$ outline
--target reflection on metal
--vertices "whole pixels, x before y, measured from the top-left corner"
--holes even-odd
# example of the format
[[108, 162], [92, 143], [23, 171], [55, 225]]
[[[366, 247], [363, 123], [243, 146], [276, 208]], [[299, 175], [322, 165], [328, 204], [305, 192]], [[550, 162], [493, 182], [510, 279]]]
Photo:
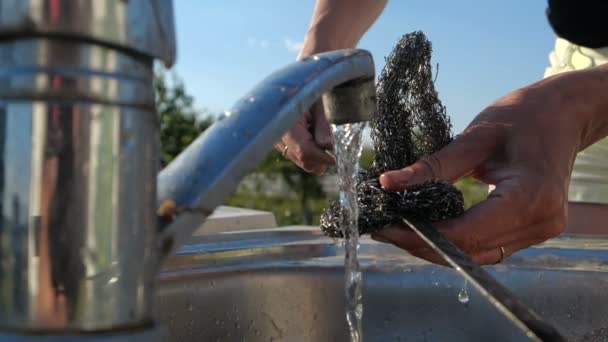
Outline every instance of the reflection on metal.
[[2, 101], [0, 116], [6, 127], [0, 134], [4, 152], [1, 168], [4, 175], [1, 202], [6, 205], [2, 207], [2, 253], [0, 294], [0, 327], [15, 329], [105, 329], [149, 320], [151, 284], [156, 268], [156, 257], [154, 253], [154, 190], [156, 145], [146, 142], [157, 133], [154, 113], [127, 107], [90, 104], [12, 101]]
[[337, 125], [352, 123], [369, 121], [374, 113], [377, 111], [375, 78], [371, 77], [367, 79], [359, 79], [348, 82], [332, 89], [323, 95], [323, 105], [325, 115], [329, 123]]
[[157, 342], [167, 342], [169, 339], [166, 329], [149, 327], [144, 330], [138, 329], [131, 329], [127, 331], [123, 331], [119, 330], [111, 332], [105, 332], [102, 334], [84, 334], [77, 332], [69, 332], [48, 334], [24, 333], [4, 333], [0, 334], [0, 342]]
[[83, 101], [115, 105], [123, 105], [146, 108], [152, 113], [154, 106], [152, 59], [137, 59], [127, 53], [106, 47], [83, 42], [76, 43], [71, 41], [42, 38], [23, 38], [18, 40], [0, 41], [0, 95], [3, 100], [42, 100]]
[[[158, 57], [171, 64], [174, 53], [171, 1], [55, 0], [0, 1], [0, 330], [13, 333], [51, 331], [59, 334], [149, 327], [152, 320], [152, 300], [158, 266], [155, 207], [158, 143], [158, 121], [154, 109], [153, 58]], [[15, 337], [0, 334], [0, 339]], [[162, 15], [152, 15], [159, 10], [163, 11]]]
[[160, 59], [168, 66], [175, 62], [176, 46], [172, 0], [99, 0], [89, 1], [67, 0], [2, 0], [0, 4], [0, 39], [7, 40], [27, 36], [41, 36], [55, 38], [68, 38], [72, 41], [77, 40], [112, 46], [118, 49]]
[[[165, 261], [157, 299], [159, 320], [170, 330], [171, 341], [214, 341], [218, 339], [237, 341], [348, 341], [348, 331], [344, 322], [343, 267], [343, 249], [334, 245], [332, 240], [321, 235], [317, 227], [312, 227], [198, 236]], [[468, 288], [470, 299], [465, 306], [457, 299], [463, 283], [461, 274], [451, 268], [431, 264], [412, 256], [393, 246], [362, 238], [359, 252], [364, 278], [365, 298], [364, 341], [524, 341], [528, 339], [523, 331], [508, 320], [473, 285]], [[604, 239], [580, 239], [576, 237], [560, 237], [540, 246], [520, 251], [498, 265], [484, 267], [491, 275], [553, 326], [558, 327], [568, 341], [585, 341], [584, 336], [608, 327], [608, 249]]]
[[344, 50], [320, 54], [290, 65], [270, 75], [237, 103], [226, 117], [209, 128], [180, 155], [160, 173], [158, 180], [158, 212], [168, 226], [161, 231], [161, 247], [166, 252], [183, 243], [208, 215], [234, 191], [242, 178], [256, 167], [284, 132], [295, 123], [298, 117], [321, 97], [323, 93], [351, 81], [360, 82], [364, 85], [351, 90], [348, 98], [360, 98], [364, 109], [353, 113], [362, 118], [369, 117], [375, 108], [374, 89], [369, 86], [374, 75], [373, 59], [366, 50]]
[[531, 339], [545, 341], [566, 341], [557, 330], [519, 300], [506, 288], [502, 285], [487, 271], [475, 263], [437, 230], [432, 224], [422, 221], [411, 222], [407, 219], [403, 219], [404, 224], [415, 232], [420, 237], [451, 266], [455, 269], [474, 285], [487, 300], [495, 306], [505, 317], [513, 322], [515, 326], [523, 330]]

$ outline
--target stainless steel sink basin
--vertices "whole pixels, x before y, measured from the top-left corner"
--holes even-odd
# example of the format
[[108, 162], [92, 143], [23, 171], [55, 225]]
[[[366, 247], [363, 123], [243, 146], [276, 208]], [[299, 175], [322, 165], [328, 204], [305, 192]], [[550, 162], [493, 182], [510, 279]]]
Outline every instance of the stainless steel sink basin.
[[[170, 341], [347, 341], [343, 283], [343, 249], [311, 228], [292, 228], [276, 230], [240, 232], [197, 237], [167, 261], [161, 274], [158, 300], [158, 318], [168, 329]], [[470, 300], [464, 305], [457, 299], [465, 281], [452, 269], [423, 262], [394, 247], [363, 239], [360, 252], [364, 274], [364, 341], [521, 341], [527, 338], [506, 320], [469, 285], [468, 290]], [[537, 247], [521, 251], [499, 265], [488, 268], [508, 288], [572, 341], [607, 341], [608, 336], [602, 336], [608, 326], [608, 243], [606, 239], [564, 236]]]

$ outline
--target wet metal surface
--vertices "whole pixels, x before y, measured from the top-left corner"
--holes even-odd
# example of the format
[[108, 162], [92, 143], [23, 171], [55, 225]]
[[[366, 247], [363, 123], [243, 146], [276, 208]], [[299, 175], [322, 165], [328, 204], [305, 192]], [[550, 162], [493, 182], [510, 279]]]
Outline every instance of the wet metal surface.
[[486, 298], [491, 303], [503, 314], [505, 318], [510, 320], [530, 338], [545, 341], [566, 341], [559, 332], [552, 326], [545, 321], [513, 295], [508, 289], [503, 286], [488, 272], [474, 262], [441, 234], [432, 224], [422, 221], [415, 222], [404, 219], [404, 224], [415, 232], [435, 251], [451, 266], [461, 274], [476, 287]]
[[[296, 228], [263, 231], [217, 234], [195, 238], [165, 263], [160, 279], [160, 290], [157, 301], [159, 320], [167, 326], [171, 337], [167, 341], [347, 341], [348, 332], [344, 317], [343, 276], [343, 249], [334, 245], [331, 239], [321, 236], [317, 229]], [[491, 304], [471, 285], [468, 290], [469, 300], [465, 305], [458, 299], [464, 280], [456, 270], [431, 264], [411, 256], [398, 248], [363, 238], [359, 254], [363, 273], [364, 341], [526, 341], [528, 337]], [[559, 328], [568, 341], [580, 341], [585, 335], [602, 333], [608, 325], [608, 247], [604, 239], [593, 239], [565, 236], [540, 246], [518, 252], [499, 265], [483, 267], [500, 283], [550, 324]]]

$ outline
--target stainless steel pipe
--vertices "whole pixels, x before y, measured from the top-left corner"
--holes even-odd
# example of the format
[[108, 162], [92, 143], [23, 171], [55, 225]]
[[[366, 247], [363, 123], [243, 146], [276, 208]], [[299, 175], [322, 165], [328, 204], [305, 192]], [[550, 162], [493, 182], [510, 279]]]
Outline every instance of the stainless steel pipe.
[[156, 178], [158, 166], [158, 122], [154, 108], [153, 59], [158, 57], [170, 66], [176, 53], [173, 29], [172, 2], [163, 0], [27, 1], [1, 0], [0, 8], [0, 332], [66, 332], [102, 331], [145, 326], [152, 321], [152, 301], [158, 264], [156, 244]]

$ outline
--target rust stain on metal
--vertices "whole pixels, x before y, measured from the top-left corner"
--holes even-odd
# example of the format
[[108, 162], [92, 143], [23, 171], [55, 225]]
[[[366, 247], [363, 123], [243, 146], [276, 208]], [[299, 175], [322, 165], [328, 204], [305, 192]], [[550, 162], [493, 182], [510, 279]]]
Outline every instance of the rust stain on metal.
[[176, 216], [178, 212], [177, 204], [174, 200], [170, 199], [168, 199], [163, 202], [160, 206], [157, 212], [157, 215], [161, 217], [168, 218], [172, 218]]

